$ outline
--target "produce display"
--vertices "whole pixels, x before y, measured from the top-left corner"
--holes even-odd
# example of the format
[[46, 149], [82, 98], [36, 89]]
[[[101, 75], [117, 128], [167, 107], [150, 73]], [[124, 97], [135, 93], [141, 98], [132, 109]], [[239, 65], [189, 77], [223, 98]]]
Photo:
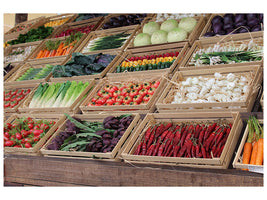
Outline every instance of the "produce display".
[[129, 83], [121, 83], [121, 84], [117, 86], [114, 84], [107, 84], [102, 87], [97, 93], [94, 98], [92, 98], [88, 104], [88, 106], [103, 106], [124, 105], [132, 105], [147, 104], [147, 103], [153, 95], [155, 91], [158, 87], [160, 83], [160, 81], [151, 81], [153, 82], [148, 81], [143, 83], [144, 84], [131, 82]]
[[250, 90], [252, 78], [250, 73], [245, 73], [242, 75], [236, 75], [232, 73], [224, 74], [226, 75], [216, 72], [213, 77], [205, 77], [199, 76], [186, 78], [186, 80], [178, 82], [173, 90], [173, 97], [169, 98], [170, 99], [165, 99], [165, 103], [177, 104], [190, 103], [200, 103], [223, 102], [236, 102], [245, 101], [247, 97]]
[[226, 142], [231, 130], [232, 124], [226, 121], [222, 120], [217, 121], [204, 123], [192, 123], [186, 122], [174, 124], [172, 122], [164, 124], [165, 123], [158, 123], [153, 126], [148, 127], [143, 136], [140, 142], [134, 151], [134, 155], [157, 156], [174, 157], [197, 158], [219, 158], [224, 148]]
[[17, 79], [15, 80], [17, 81], [34, 80], [42, 79], [47, 77], [52, 70], [53, 66], [48, 64], [46, 64], [45, 67], [41, 68], [32, 68], [34, 67], [29, 68], [26, 72]]
[[263, 45], [256, 44], [252, 39], [248, 44], [244, 43], [240, 45], [231, 45], [231, 43], [228, 44], [230, 45], [224, 45], [216, 44], [212, 47], [207, 48], [203, 49], [199, 49], [193, 54], [192, 58], [189, 63], [189, 66], [203, 66], [208, 65], [227, 64], [240, 63], [247, 62], [258, 61], [262, 60], [263, 54]]
[[219, 15], [217, 15], [212, 19], [211, 24], [211, 30], [205, 33], [204, 37], [211, 37], [217, 35], [222, 35], [233, 34], [251, 32], [259, 31], [263, 30], [263, 14], [249, 13], [251, 14], [225, 14], [223, 17]]
[[89, 122], [85, 120], [82, 120], [76, 117], [72, 117], [66, 114], [68, 119], [66, 122], [66, 129], [58, 134], [51, 142], [47, 147], [48, 150], [70, 151], [91, 152], [100, 152], [104, 153], [111, 152], [114, 148], [134, 118], [130, 115], [122, 115], [118, 117], [110, 116], [106, 117], [102, 122]]
[[81, 53], [73, 53], [72, 55], [72, 59], [64, 65], [57, 65], [53, 67], [52, 73], [54, 78], [63, 77], [81, 76], [86, 75], [100, 74], [112, 61], [116, 56], [115, 55], [103, 54], [102, 53], [89, 55], [85, 55]]
[[12, 50], [8, 55], [4, 57], [4, 61], [5, 63], [10, 62], [16, 62], [23, 61], [28, 57], [35, 47], [36, 46], [29, 46], [25, 47], [19, 47], [15, 49]]
[[263, 136], [264, 132], [263, 127], [256, 118], [255, 116], [250, 116], [249, 121], [248, 119], [249, 134], [246, 142], [243, 149], [243, 156], [242, 163], [244, 164], [259, 165], [263, 165], [263, 161], [264, 157], [263, 152], [264, 154], [264, 140]]
[[127, 40], [130, 36], [132, 34], [120, 33], [118, 34], [101, 37], [96, 38], [90, 41], [87, 46], [83, 48], [82, 53], [85, 53], [100, 50], [112, 49], [121, 47]]
[[39, 27], [35, 29], [31, 29], [31, 30], [24, 34], [20, 34], [17, 39], [13, 40], [7, 42], [7, 44], [12, 45], [24, 43], [31, 42], [33, 42], [45, 39], [46, 38], [52, 33], [54, 29], [52, 27], [48, 27], [40, 26]]
[[70, 28], [66, 30], [63, 31], [55, 36], [55, 38], [62, 37], [70, 36], [72, 34], [76, 34], [74, 33], [80, 32], [86, 34], [90, 33], [93, 28], [95, 25], [93, 24], [91, 25], [86, 26], [75, 28]]
[[4, 67], [3, 74], [4, 76], [14, 68], [14, 66], [10, 63], [8, 64]]
[[61, 56], [68, 55], [83, 35], [81, 32], [77, 32], [77, 33], [71, 35], [64, 40], [66, 41], [56, 40], [50, 40], [46, 41], [45, 46], [45, 48], [39, 51], [39, 52], [35, 58], [37, 59], [51, 57]]
[[22, 25], [18, 25], [14, 28], [16, 29], [14, 29], [9, 33], [13, 33], [21, 31], [31, 27], [33, 23], [29, 23], [29, 24]]
[[4, 108], [11, 108], [16, 107], [14, 106], [18, 105], [18, 103], [24, 99], [27, 94], [31, 92], [31, 89], [16, 89], [12, 90], [8, 90], [4, 91]]
[[134, 42], [134, 46], [141, 46], [155, 44], [159, 44], [173, 42], [177, 42], [185, 40], [188, 36], [193, 30], [197, 23], [197, 19], [190, 17], [185, 17], [187, 18], [183, 18], [178, 22], [177, 20], [173, 19], [168, 19], [165, 21], [161, 23], [155, 22], [156, 21], [151, 21], [147, 23], [143, 26], [142, 33], [140, 33], [135, 37]]
[[113, 16], [115, 17], [108, 18], [110, 19], [103, 25], [103, 29], [106, 29], [120, 27], [132, 25], [141, 24], [141, 23], [147, 15], [148, 14], [131, 14], [127, 15], [120, 15], [117, 17]]
[[157, 13], [156, 16], [156, 22], [162, 22], [168, 19], [179, 19], [187, 17], [205, 16], [205, 14], [191, 13]]
[[4, 146], [6, 147], [27, 148], [31, 148], [35, 146], [38, 142], [49, 130], [55, 123], [55, 121], [43, 120], [37, 120], [30, 117], [26, 118], [17, 118], [12, 124], [8, 123], [4, 123]]
[[149, 55], [139, 56], [127, 58], [120, 64], [122, 65], [117, 66], [116, 71], [116, 73], [120, 73], [125, 71], [129, 71], [129, 72], [133, 71], [137, 71], [152, 70], [169, 68], [175, 60], [179, 54], [179, 53], [177, 50], [176, 52], [172, 52], [161, 54], [153, 54]]
[[68, 17], [64, 17], [66, 18], [56, 20], [52, 20], [44, 24], [44, 27], [52, 27], [59, 26], [63, 24], [71, 18]]
[[78, 16], [74, 21], [75, 22], [81, 21], [94, 18], [104, 16], [108, 15], [107, 14], [103, 14], [95, 13], [97, 14], [87, 13], [79, 13]]
[[44, 83], [45, 84], [40, 83], [38, 87], [34, 93], [29, 105], [29, 108], [42, 108], [61, 107], [68, 107], [72, 105], [75, 100], [79, 97], [89, 84], [89, 82], [82, 83], [84, 82], [80, 81], [78, 82], [74, 81], [66, 81], [68, 82], [60, 83], [50, 83], [52, 84]]

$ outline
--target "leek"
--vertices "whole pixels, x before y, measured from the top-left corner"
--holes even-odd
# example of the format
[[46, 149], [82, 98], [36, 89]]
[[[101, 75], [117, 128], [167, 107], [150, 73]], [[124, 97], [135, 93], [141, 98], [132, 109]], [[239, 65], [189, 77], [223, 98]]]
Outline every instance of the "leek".
[[60, 106], [62, 103], [66, 93], [71, 85], [71, 83], [72, 82], [68, 81], [64, 84], [63, 88], [59, 89], [62, 90], [58, 92], [61, 92], [56, 95], [57, 96], [55, 101], [53, 105], [51, 106], [54, 107], [62, 107]]

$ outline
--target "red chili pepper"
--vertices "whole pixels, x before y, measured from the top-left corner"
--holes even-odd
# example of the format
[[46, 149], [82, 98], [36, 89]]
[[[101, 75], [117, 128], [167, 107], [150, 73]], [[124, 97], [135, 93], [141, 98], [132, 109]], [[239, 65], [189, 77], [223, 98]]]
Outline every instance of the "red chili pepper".
[[199, 144], [202, 144], [203, 142], [204, 135], [206, 131], [206, 127], [200, 132], [198, 142], [199, 140]]
[[230, 123], [229, 122], [230, 130], [232, 128], [232, 124]]
[[137, 147], [135, 153], [134, 151], [134, 155], [139, 155], [141, 151], [142, 141]]
[[206, 151], [208, 151], [211, 143], [215, 136], [215, 132], [212, 132], [207, 140], [205, 141], [203, 146], [205, 147]]
[[152, 132], [153, 128], [149, 127], [146, 132], [145, 135], [145, 143], [148, 141]]
[[208, 138], [210, 134], [214, 131], [217, 125], [217, 123], [215, 122], [211, 125], [209, 125], [205, 133], [204, 137], [204, 141]]
[[173, 123], [169, 123], [165, 126], [164, 130], [166, 130], [172, 127], [173, 125]]
[[184, 154], [187, 148], [187, 145], [183, 145], [177, 155], [177, 157], [182, 157]]
[[206, 152], [206, 154], [207, 158], [211, 158], [211, 156], [210, 152]]
[[153, 132], [150, 136], [149, 140], [147, 144], [147, 148], [149, 148], [153, 142], [153, 141], [155, 137], [155, 133], [153, 130]]
[[221, 131], [218, 135], [218, 136], [215, 141], [216, 144], [218, 144], [221, 140], [224, 134], [225, 134], [227, 130], [226, 126], [223, 130], [224, 131]]
[[195, 149], [196, 151], [196, 158], [200, 158], [200, 145], [198, 145], [200, 144], [196, 145]]
[[141, 155], [145, 155], [147, 150], [147, 147], [145, 142], [143, 142], [142, 147]]
[[179, 145], [181, 144], [177, 145], [174, 147], [173, 153], [173, 157], [177, 157], [178, 152], [181, 146]]
[[146, 155], [151, 156], [153, 153], [155, 146], [155, 144], [151, 144], [151, 146], [149, 146], [148, 151], [147, 149]]
[[180, 142], [181, 136], [181, 132], [178, 130], [175, 135], [174, 137], [174, 141], [173, 144], [176, 145]]
[[202, 145], [201, 150], [203, 158], [207, 158], [205, 149]]
[[196, 157], [196, 146], [194, 145], [192, 145], [191, 152], [192, 157]]
[[157, 127], [155, 133], [155, 137], [157, 138], [161, 135], [164, 130], [165, 127], [164, 124], [161, 124], [161, 125]]
[[213, 156], [214, 157], [215, 157], [216, 145], [215, 145], [213, 146], [212, 147], [211, 152]]
[[163, 155], [163, 151], [165, 147], [165, 144], [167, 144], [163, 142], [160, 146], [158, 151], [157, 156], [162, 156]]
[[169, 145], [168, 147], [166, 143], [165, 149], [168, 149], [164, 152], [166, 153], [163, 153], [163, 156], [168, 156], [170, 152], [173, 147], [173, 139]]
[[152, 156], [156, 156], [159, 150], [159, 148], [161, 144], [161, 138], [159, 138], [156, 144], [156, 146], [152, 155]]
[[187, 153], [187, 155], [188, 153], [191, 158], [191, 150], [193, 143], [190, 139], [185, 143], [185, 144], [187, 148], [186, 147]]
[[194, 136], [196, 138], [198, 138], [200, 133], [202, 130], [202, 125], [201, 127], [198, 123]]
[[182, 134], [181, 132], [182, 137], [181, 135], [181, 146], [183, 146], [185, 142], [185, 138], [186, 138], [188, 132], [187, 131], [186, 129]]
[[219, 157], [220, 157], [225, 145], [223, 145], [218, 152], [216, 156]]
[[165, 138], [169, 133], [171, 131], [167, 130], [165, 131], [164, 131], [160, 137], [160, 138], [163, 142]]
[[212, 147], [218, 139], [220, 133], [223, 132], [223, 127], [218, 127], [220, 128], [216, 129], [217, 130], [213, 132], [215, 132], [215, 136], [212, 141], [210, 145], [210, 147]]

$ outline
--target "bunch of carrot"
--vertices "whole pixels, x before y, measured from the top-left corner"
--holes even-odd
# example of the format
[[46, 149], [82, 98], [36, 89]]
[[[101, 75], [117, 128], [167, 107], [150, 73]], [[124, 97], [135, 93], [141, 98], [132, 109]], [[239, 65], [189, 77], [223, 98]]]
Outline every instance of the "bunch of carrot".
[[75, 45], [80, 39], [83, 35], [82, 33], [78, 32], [76, 34], [72, 34], [70, 37], [66, 38], [66, 40], [67, 41], [63, 42], [59, 40], [53, 41], [50, 40], [45, 43], [45, 48], [39, 51], [39, 52], [36, 57], [36, 59], [43, 58], [53, 57], [58, 56], [68, 55], [74, 47]]
[[[248, 122], [249, 134], [246, 142], [244, 146], [243, 153], [243, 164], [262, 165], [263, 165], [263, 150], [264, 152], [263, 143], [264, 143], [263, 136], [264, 133], [263, 128], [258, 121], [255, 116], [250, 116]], [[246, 170], [248, 169], [243, 169]]]

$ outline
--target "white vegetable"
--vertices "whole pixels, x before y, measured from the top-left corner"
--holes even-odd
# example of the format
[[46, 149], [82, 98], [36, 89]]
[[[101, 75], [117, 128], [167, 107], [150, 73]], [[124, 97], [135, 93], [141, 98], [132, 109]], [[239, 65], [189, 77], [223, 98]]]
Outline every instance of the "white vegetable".
[[192, 84], [197, 85], [199, 83], [199, 79], [196, 77], [195, 76], [192, 80]]
[[245, 94], [249, 92], [249, 86], [247, 85], [246, 84], [243, 88], [243, 93], [245, 93]]
[[227, 81], [231, 81], [230, 82], [234, 81], [235, 77], [236, 76], [232, 73], [229, 73], [227, 76]]
[[222, 74], [221, 74], [217, 72], [214, 74], [214, 75], [216, 79], [220, 79], [219, 80], [223, 77]]
[[235, 88], [236, 84], [235, 82], [229, 82], [227, 85], [227, 89], [229, 90], [233, 90]]

